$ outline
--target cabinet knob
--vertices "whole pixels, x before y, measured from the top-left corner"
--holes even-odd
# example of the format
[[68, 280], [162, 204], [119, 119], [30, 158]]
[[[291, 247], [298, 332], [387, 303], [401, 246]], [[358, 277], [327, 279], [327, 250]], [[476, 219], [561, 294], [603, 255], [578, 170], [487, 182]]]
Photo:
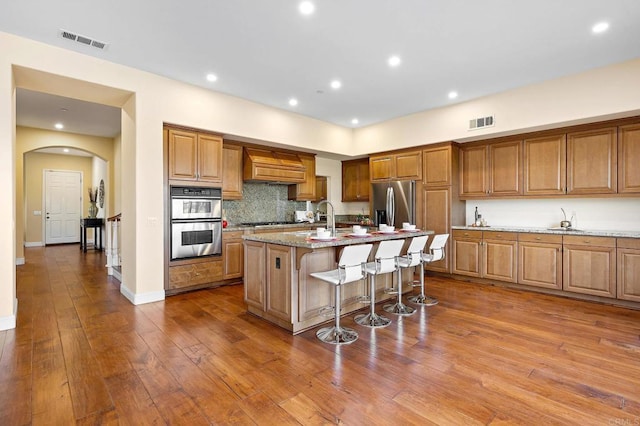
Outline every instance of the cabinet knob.
[[537, 241], [541, 240], [541, 237], [536, 237], [535, 240], [539, 240]]

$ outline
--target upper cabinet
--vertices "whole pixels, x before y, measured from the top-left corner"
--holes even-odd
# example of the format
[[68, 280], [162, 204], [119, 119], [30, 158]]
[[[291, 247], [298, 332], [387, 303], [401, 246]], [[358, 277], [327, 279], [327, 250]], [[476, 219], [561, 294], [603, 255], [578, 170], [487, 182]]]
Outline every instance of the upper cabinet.
[[428, 148], [423, 150], [423, 185], [429, 187], [442, 187], [452, 185], [452, 147], [449, 145], [433, 148]]
[[618, 193], [640, 193], [640, 164], [640, 124], [633, 124], [619, 127], [618, 132]]
[[327, 185], [328, 181], [326, 176], [316, 176], [316, 196], [315, 201], [320, 201], [327, 200], [328, 195], [327, 189]]
[[370, 157], [369, 161], [370, 175], [371, 182], [379, 181], [383, 181], [391, 179], [412, 180], [422, 180], [422, 151], [412, 151], [410, 152], [403, 152], [392, 154], [388, 154]]
[[566, 138], [565, 134], [552, 135], [534, 138], [524, 140], [524, 195], [557, 195], [565, 193], [566, 173]]
[[222, 183], [222, 137], [215, 135], [187, 130], [168, 128], [168, 144], [169, 180], [195, 181], [199, 182]]
[[362, 159], [350, 160], [342, 162], [342, 201], [344, 202], [365, 201], [363, 202], [369, 201], [370, 183], [369, 163], [370, 164], [368, 157]]
[[610, 127], [601, 129], [570, 133], [567, 134], [567, 194], [609, 194], [617, 192], [617, 127]]
[[243, 148], [241, 145], [237, 145], [224, 142], [223, 147], [223, 172], [222, 191], [223, 199], [228, 200], [238, 200], [243, 198], [243, 185], [242, 172]]
[[479, 145], [468, 147], [463, 147], [460, 151], [460, 172], [461, 176], [460, 195], [464, 197], [511, 196], [522, 194], [522, 175], [521, 158], [522, 144], [521, 140]]
[[289, 185], [288, 190], [288, 200], [305, 201], [316, 201], [316, 185], [315, 162], [315, 155], [309, 155], [299, 154], [299, 157], [305, 169], [305, 182], [293, 185]]

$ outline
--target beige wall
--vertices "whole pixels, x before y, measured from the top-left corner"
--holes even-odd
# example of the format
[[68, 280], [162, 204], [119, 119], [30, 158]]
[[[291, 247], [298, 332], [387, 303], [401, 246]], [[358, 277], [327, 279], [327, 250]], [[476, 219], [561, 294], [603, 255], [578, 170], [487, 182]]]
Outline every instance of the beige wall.
[[[465, 129], [467, 118], [496, 113], [496, 127], [474, 134], [482, 136], [620, 115], [637, 114], [640, 110], [640, 60], [633, 61], [433, 111], [421, 113], [354, 131], [289, 112], [268, 107], [69, 51], [0, 32], [0, 144], [0, 180], [12, 183], [21, 165], [16, 165], [15, 138], [15, 86], [121, 107], [123, 111], [121, 144], [122, 214], [123, 292], [136, 303], [161, 299], [164, 295], [163, 248], [164, 244], [162, 123], [167, 122], [318, 152], [329, 152], [349, 156], [472, 136]], [[15, 292], [15, 241], [12, 246], [0, 242], [0, 318], [11, 314]], [[0, 234], [13, 235], [15, 197], [12, 189], [0, 195]]]
[[[86, 188], [90, 185], [92, 177], [92, 157], [71, 156], [31, 152], [24, 155], [24, 181], [25, 215], [24, 227], [25, 231], [25, 244], [32, 245], [39, 243], [44, 244], [43, 225], [45, 218], [45, 207], [43, 203], [43, 174], [45, 169], [64, 171], [82, 171], [84, 204], [82, 214], [86, 215], [88, 206], [86, 193]], [[34, 211], [40, 211], [42, 215], [34, 215]]]

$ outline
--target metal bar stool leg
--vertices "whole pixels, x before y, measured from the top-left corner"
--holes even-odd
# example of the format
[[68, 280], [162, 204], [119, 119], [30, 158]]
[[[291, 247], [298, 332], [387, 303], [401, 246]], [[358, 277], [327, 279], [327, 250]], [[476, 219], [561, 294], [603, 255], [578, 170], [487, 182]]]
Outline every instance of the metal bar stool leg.
[[370, 303], [371, 301], [370, 312], [367, 314], [359, 314], [354, 317], [355, 322], [362, 326], [373, 327], [386, 327], [391, 323], [391, 319], [379, 315], [375, 313], [375, 292], [376, 288], [375, 279], [375, 274], [369, 274], [370, 292]]
[[426, 306], [432, 306], [438, 304], [438, 300], [430, 296], [425, 295], [424, 290], [424, 276], [425, 274], [424, 265], [422, 261], [419, 266], [420, 266], [420, 281], [419, 279], [420, 287], [420, 293], [417, 295], [409, 297], [408, 300], [414, 303]]
[[334, 326], [322, 328], [317, 331], [316, 335], [322, 342], [333, 344], [349, 344], [354, 342], [359, 337], [356, 331], [350, 328], [340, 326], [341, 298], [341, 291], [340, 289], [341, 285], [335, 285], [335, 322]]
[[415, 308], [406, 305], [402, 303], [402, 275], [400, 267], [397, 272], [397, 276], [398, 296], [396, 304], [387, 304], [382, 307], [387, 312], [399, 315], [411, 315], [415, 313]]

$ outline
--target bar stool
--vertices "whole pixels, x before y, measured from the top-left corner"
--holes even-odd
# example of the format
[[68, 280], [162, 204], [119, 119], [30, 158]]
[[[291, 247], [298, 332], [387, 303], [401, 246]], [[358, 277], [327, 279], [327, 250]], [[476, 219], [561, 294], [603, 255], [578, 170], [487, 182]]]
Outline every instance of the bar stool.
[[325, 327], [318, 330], [316, 334], [319, 339], [325, 343], [338, 344], [336, 345], [353, 343], [358, 337], [357, 332], [350, 328], [340, 326], [341, 296], [341, 286], [344, 284], [361, 280], [365, 277], [364, 266], [372, 249], [373, 244], [360, 244], [356, 245], [346, 246], [343, 250], [338, 263], [338, 269], [327, 271], [310, 273], [310, 275], [316, 278], [334, 285], [335, 289], [335, 324], [330, 327]]
[[425, 272], [423, 264], [439, 261], [445, 259], [445, 246], [449, 236], [449, 234], [440, 234], [435, 236], [429, 248], [430, 253], [423, 253], [421, 257], [422, 261], [421, 263], [420, 280], [420, 294], [409, 297], [409, 300], [414, 303], [428, 306], [432, 306], [438, 304], [438, 300], [436, 298], [424, 295], [424, 276]]
[[396, 304], [388, 304], [383, 307], [384, 310], [388, 312], [400, 315], [410, 315], [415, 313], [415, 308], [406, 305], [402, 303], [402, 269], [405, 268], [414, 267], [422, 264], [422, 252], [427, 242], [428, 236], [424, 236], [414, 237], [409, 246], [405, 255], [398, 257], [397, 289], [398, 293], [398, 298]]
[[369, 280], [370, 288], [370, 312], [367, 314], [359, 314], [354, 317], [355, 322], [362, 326], [373, 327], [383, 327], [387, 326], [391, 323], [390, 319], [375, 313], [375, 298], [376, 286], [375, 279], [377, 275], [387, 273], [392, 273], [398, 270], [397, 259], [401, 251], [404, 244], [404, 240], [386, 240], [379, 243], [375, 256], [375, 261], [367, 263], [364, 268]]

